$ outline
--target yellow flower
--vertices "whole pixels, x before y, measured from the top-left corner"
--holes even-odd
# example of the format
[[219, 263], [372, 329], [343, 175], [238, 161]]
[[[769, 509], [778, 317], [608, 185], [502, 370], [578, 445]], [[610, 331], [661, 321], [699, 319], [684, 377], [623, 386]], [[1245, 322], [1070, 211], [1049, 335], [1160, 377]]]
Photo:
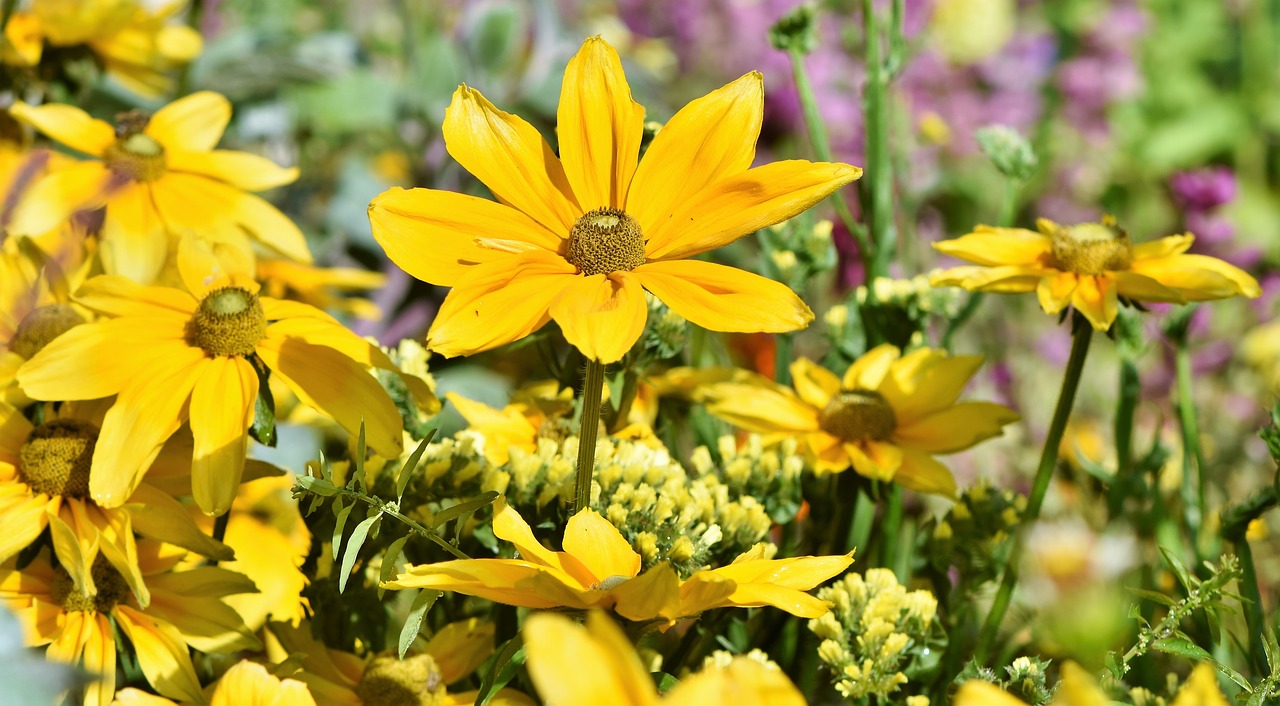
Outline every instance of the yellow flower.
[[[559, 390], [558, 382], [548, 381], [517, 392], [512, 403], [499, 410], [449, 391], [446, 396], [475, 432], [484, 437], [484, 452], [487, 459], [495, 465], [507, 464], [512, 446], [530, 453], [536, 452], [538, 435], [547, 435], [555, 438], [565, 435], [555, 433], [557, 424], [572, 413], [572, 389]], [[570, 431], [567, 425], [560, 432]]]
[[1280, 319], [1256, 327], [1247, 333], [1240, 345], [1240, 357], [1263, 378], [1263, 382], [1274, 395], [1280, 395]]
[[0, 598], [21, 622], [28, 646], [46, 646], [49, 660], [81, 665], [98, 679], [88, 687], [85, 704], [107, 706], [114, 696], [117, 664], [113, 623], [131, 641], [144, 678], [162, 695], [189, 701], [202, 701], [201, 689], [189, 653], [189, 646], [204, 652], [229, 652], [260, 647], [257, 640], [247, 631], [234, 611], [221, 600], [225, 595], [255, 590], [252, 584], [236, 573], [212, 567], [173, 571], [186, 552], [148, 539], [139, 542], [140, 565], [151, 595], [150, 605], [141, 608], [126, 581], [101, 554], [64, 568], [52, 565], [45, 551], [19, 571], [14, 558], [0, 566]]
[[[406, 704], [437, 706], [472, 706], [479, 691], [448, 693], [446, 687], [468, 677], [489, 657], [494, 648], [495, 626], [474, 618], [445, 625], [419, 650], [411, 649], [402, 661], [394, 651], [362, 656], [329, 648], [312, 638], [309, 624], [293, 627], [273, 623], [270, 633], [276, 641], [268, 640], [268, 653], [274, 660], [297, 659], [303, 669], [297, 675], [325, 706], [387, 706]], [[534, 702], [522, 693], [509, 689], [500, 689], [488, 702], [497, 706], [534, 706]]]
[[394, 364], [374, 345], [359, 338], [325, 313], [304, 304], [258, 296], [256, 283], [239, 273], [226, 273], [194, 238], [183, 238], [177, 264], [189, 291], [139, 285], [122, 277], [106, 275], [89, 280], [77, 293], [76, 302], [112, 318], [73, 328], [28, 361], [18, 372], [19, 384], [35, 399], [58, 400], [94, 399], [119, 395], [104, 420], [94, 455], [90, 483], [92, 498], [105, 507], [117, 506], [129, 496], [164, 442], [189, 418], [194, 436], [192, 491], [197, 504], [209, 515], [227, 511], [240, 481], [261, 378], [270, 373], [282, 380], [302, 401], [326, 414], [353, 435], [364, 423], [370, 447], [383, 456], [397, 457], [402, 447], [402, 421], [393, 403], [367, 369], [373, 367], [395, 370]]
[[959, 64], [975, 63], [999, 52], [1013, 35], [1017, 19], [1017, 11], [1014, 0], [941, 0], [934, 5], [929, 27], [932, 43], [949, 61]]
[[981, 364], [982, 356], [949, 356], [946, 352], [922, 347], [903, 356], [895, 345], [877, 346], [852, 364], [842, 378], [804, 358], [791, 364], [794, 392], [758, 376], [751, 381], [713, 384], [707, 393], [710, 412], [744, 429], [764, 434], [801, 436], [807, 444], [817, 473], [840, 472], [850, 467], [863, 476], [884, 481], [895, 481], [913, 490], [954, 496], [956, 487], [952, 474], [932, 455], [957, 452], [1001, 434], [1003, 426], [1020, 420], [1019, 414], [1001, 405], [983, 402], [956, 402], [961, 392]]
[[56, 169], [32, 186], [14, 212], [10, 230], [25, 235], [40, 235], [66, 221], [75, 211], [105, 207], [100, 253], [105, 271], [148, 284], [156, 279], [165, 263], [175, 234], [191, 231], [250, 253], [249, 236], [293, 259], [310, 263], [311, 257], [302, 234], [291, 220], [262, 198], [249, 193], [290, 183], [298, 177], [296, 168], [285, 169], [258, 155], [214, 149], [231, 116], [231, 104], [217, 93], [200, 92], [171, 103], [149, 116], [136, 111], [119, 116], [115, 127], [69, 105], [56, 104], [33, 107], [20, 102], [11, 108], [12, 115], [66, 146], [96, 158]]
[[739, 656], [723, 666], [713, 663], [683, 680], [664, 695], [660, 696], [630, 641], [614, 622], [598, 610], [587, 615], [585, 627], [566, 617], [550, 613], [538, 613], [527, 618], [523, 631], [529, 675], [543, 700], [558, 706], [594, 706], [605, 703], [635, 706], [703, 706], [707, 704], [732, 704], [736, 706], [805, 706], [804, 697], [781, 671], [749, 658]]
[[756, 607], [771, 605], [797, 616], [815, 618], [828, 611], [826, 603], [804, 592], [845, 570], [852, 562], [852, 555], [766, 559], [767, 547], [761, 543], [719, 569], [698, 571], [683, 582], [666, 561], [641, 574], [641, 558], [617, 529], [594, 510], [584, 509], [569, 519], [564, 533], [562, 553], [541, 546], [524, 519], [501, 498], [495, 506], [493, 535], [514, 545], [522, 559], [467, 559], [408, 567], [394, 580], [383, 584], [384, 588], [428, 588], [472, 595], [501, 603], [531, 608], [610, 608], [632, 621], [662, 620], [668, 623], [712, 609], [729, 606]]
[[1024, 229], [978, 226], [975, 231], [957, 239], [933, 244], [937, 250], [978, 265], [958, 267], [933, 274], [929, 280], [935, 286], [957, 286], [973, 291], [1008, 293], [1036, 292], [1044, 312], [1055, 315], [1070, 305], [1086, 317], [1096, 330], [1106, 331], [1115, 320], [1120, 300], [1182, 303], [1239, 296], [1259, 297], [1262, 289], [1250, 275], [1223, 261], [1203, 255], [1186, 254], [1195, 237], [1188, 233], [1134, 245], [1128, 233], [1107, 216], [1102, 222], [1062, 226], [1046, 219], [1037, 220], [1037, 232]]
[[365, 292], [382, 288], [386, 285], [387, 278], [385, 274], [356, 268], [326, 268], [280, 259], [259, 259], [257, 263], [257, 277], [265, 294], [277, 298], [287, 298], [304, 302], [322, 310], [350, 314], [360, 319], [375, 320], [381, 319], [382, 313], [375, 303], [365, 298], [341, 296], [345, 293]]
[[[1076, 663], [1068, 661], [1062, 665], [1061, 682], [1050, 706], [1111, 706], [1113, 702], [1097, 685], [1096, 681]], [[1195, 666], [1187, 681], [1177, 695], [1171, 706], [1227, 706], [1228, 702], [1219, 688], [1215, 669], [1206, 663]], [[970, 680], [961, 685], [951, 706], [1026, 706], [1024, 702], [987, 682], [979, 680]]]
[[449, 154], [493, 191], [499, 202], [444, 191], [392, 189], [373, 200], [369, 211], [374, 235], [391, 259], [417, 279], [452, 288], [427, 336], [430, 348], [447, 356], [470, 354], [521, 339], [554, 318], [569, 342], [590, 358], [605, 363], [619, 360], [641, 335], [648, 314], [644, 289], [689, 321], [711, 330], [780, 332], [802, 328], [812, 320], [812, 311], [785, 285], [739, 270], [691, 258], [802, 212], [860, 175], [862, 170], [845, 164], [784, 161], [750, 169], [764, 109], [762, 79], [755, 71], [684, 107], [669, 120], [638, 162], [645, 110], [633, 101], [617, 53], [599, 37], [588, 39], [566, 69], [558, 114], [559, 158], [531, 124], [496, 108], [478, 92], [464, 85], [455, 92], [442, 129]]
[[[212, 706], [316, 706], [316, 702], [305, 684], [295, 679], [281, 679], [273, 675], [263, 665], [242, 660], [226, 671], [213, 687], [208, 704]], [[113, 706], [177, 706], [174, 701], [130, 687], [117, 693]]]

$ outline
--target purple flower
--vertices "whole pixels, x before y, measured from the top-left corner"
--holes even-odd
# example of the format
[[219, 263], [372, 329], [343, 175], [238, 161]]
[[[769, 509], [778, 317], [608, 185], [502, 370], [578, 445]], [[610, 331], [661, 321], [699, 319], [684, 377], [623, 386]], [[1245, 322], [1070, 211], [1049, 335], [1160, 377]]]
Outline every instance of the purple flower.
[[1229, 167], [1211, 167], [1177, 173], [1170, 178], [1170, 187], [1176, 202], [1186, 211], [1206, 211], [1217, 208], [1234, 200], [1237, 192], [1237, 185], [1234, 173]]

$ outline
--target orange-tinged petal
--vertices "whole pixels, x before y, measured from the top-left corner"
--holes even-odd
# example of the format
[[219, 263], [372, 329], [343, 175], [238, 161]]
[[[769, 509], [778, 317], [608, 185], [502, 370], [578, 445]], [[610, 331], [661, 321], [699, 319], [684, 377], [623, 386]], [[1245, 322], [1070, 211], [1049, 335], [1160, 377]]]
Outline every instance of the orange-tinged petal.
[[1188, 233], [1177, 235], [1169, 236], [1151, 241], [1134, 245], [1132, 255], [1135, 261], [1147, 260], [1183, 254], [1191, 247], [1194, 241], [1194, 236]]
[[14, 209], [8, 229], [15, 234], [31, 236], [40, 236], [64, 224], [78, 210], [96, 208], [104, 203], [106, 187], [110, 178], [104, 164], [94, 161], [75, 163], [52, 172], [37, 181], [26, 190]]
[[670, 619], [683, 618], [680, 580], [669, 564], [663, 562], [643, 573], [612, 588], [611, 593], [615, 600], [614, 611], [627, 619], [639, 622], [651, 620], [661, 617]]
[[843, 375], [842, 384], [844, 390], [863, 390], [874, 391], [879, 390], [893, 363], [898, 360], [901, 352], [897, 347], [890, 344], [880, 344], [855, 360]]
[[629, 272], [615, 272], [607, 276], [602, 274], [583, 277], [574, 277], [571, 282], [550, 305], [549, 314], [560, 326], [567, 341], [589, 359], [607, 364], [618, 361], [630, 350], [644, 330], [648, 309], [643, 289], [638, 278]]
[[932, 453], [951, 453], [966, 449], [984, 440], [1001, 435], [1004, 426], [1019, 421], [1020, 417], [1016, 412], [1002, 405], [985, 402], [964, 402], [915, 419], [911, 424], [898, 426], [893, 432], [892, 439], [895, 444]]
[[901, 467], [897, 471], [893, 480], [905, 487], [918, 492], [938, 494], [951, 498], [956, 498], [956, 484], [953, 476], [946, 466], [924, 452], [910, 447], [904, 447], [900, 449], [903, 458]]
[[758, 72], [751, 72], [709, 94], [687, 104], [668, 120], [648, 148], [635, 173], [626, 202], [626, 209], [646, 231], [657, 227], [662, 218], [672, 213], [684, 200], [693, 196], [709, 185], [747, 170], [754, 158], [756, 141], [763, 120], [763, 76]]
[[231, 117], [231, 103], [222, 95], [208, 91], [201, 91], [174, 101], [159, 109], [151, 116], [144, 133], [161, 143], [167, 151], [184, 152], [208, 152], [217, 145]]
[[620, 629], [601, 613], [593, 611], [588, 618], [588, 627], [583, 627], [565, 617], [548, 613], [531, 615], [526, 621], [523, 630], [529, 674], [543, 700], [561, 706], [597, 706], [603, 697], [616, 706], [656, 706], [658, 699], [655, 688], [630, 643]]
[[686, 258], [727, 244], [747, 234], [793, 217], [821, 201], [837, 189], [861, 176], [862, 169], [841, 163], [815, 163], [802, 160], [789, 160], [771, 163], [725, 178], [708, 186], [684, 201], [667, 214], [661, 214], [647, 231], [646, 256], [653, 260]]
[[1007, 693], [990, 683], [977, 679], [972, 679], [963, 683], [955, 696], [952, 706], [1027, 706], [1024, 702]]
[[442, 127], [447, 150], [468, 171], [488, 187], [498, 199], [517, 208], [552, 232], [567, 235], [574, 222], [584, 211], [576, 202], [562, 164], [545, 140], [534, 127], [517, 116], [500, 111], [477, 91], [463, 85], [454, 94]]
[[930, 273], [930, 284], [935, 287], [946, 286], [960, 287], [973, 291], [980, 291], [998, 293], [1023, 293], [1035, 291], [1043, 276], [1053, 274], [1056, 270], [1031, 266], [1003, 266], [995, 267], [973, 266], [963, 266]]
[[59, 400], [97, 399], [117, 394], [133, 380], [154, 373], [153, 365], [174, 355], [183, 356], [185, 350], [192, 350], [182, 337], [182, 326], [172, 327], [173, 317], [135, 317], [102, 321], [76, 326], [59, 336], [20, 368], [17, 375], [18, 384], [34, 399]]
[[1164, 258], [1133, 262], [1133, 271], [1156, 280], [1164, 286], [1177, 290], [1190, 301], [1198, 301], [1225, 298], [1238, 295], [1255, 298], [1261, 295], [1261, 288], [1253, 277], [1236, 267], [1219, 259], [1202, 255], [1177, 255]]
[[191, 173], [219, 180], [246, 191], [263, 191], [291, 183], [297, 179], [300, 171], [295, 167], [285, 168], [262, 156], [250, 153], [226, 150], [213, 150], [205, 152], [171, 151], [166, 153], [167, 166], [171, 171]]
[[54, 104], [31, 106], [20, 101], [9, 108], [10, 115], [19, 121], [30, 125], [48, 137], [73, 149], [91, 156], [100, 157], [108, 146], [114, 143], [116, 139], [113, 127], [106, 122], [92, 118], [84, 111], [72, 105]]
[[549, 308], [565, 287], [575, 282], [575, 267], [560, 257], [541, 250], [511, 255], [473, 267], [467, 277], [459, 282], [445, 299], [428, 334], [427, 344], [430, 349], [448, 357], [467, 355], [515, 341], [537, 330], [550, 320]]
[[665, 695], [663, 702], [666, 706], [701, 706], [705, 704], [731, 704], [735, 706], [807, 706], [803, 696], [782, 671], [743, 657], [737, 657], [726, 667], [708, 666], [704, 670], [683, 679]]
[[1118, 296], [1131, 300], [1176, 303], [1185, 303], [1187, 298], [1182, 292], [1164, 285], [1151, 277], [1130, 271], [1116, 271], [1108, 274], [1115, 283]]
[[708, 409], [716, 416], [745, 430], [763, 433], [782, 431], [806, 432], [818, 430], [818, 411], [805, 404], [789, 390], [772, 384], [767, 385], [734, 383], [720, 383], [712, 386], [707, 402]]
[[577, 54], [569, 61], [564, 74], [557, 117], [557, 131], [560, 155], [565, 174], [581, 208], [585, 211], [601, 208], [622, 209], [636, 167], [643, 130], [644, 108], [633, 100], [619, 57], [614, 49], [598, 36], [587, 39]]
[[1117, 292], [1115, 284], [1107, 274], [1097, 276], [1081, 276], [1072, 298], [1073, 307], [1084, 315], [1096, 331], [1107, 331], [1114, 321], [1118, 310]]
[[192, 296], [180, 290], [168, 287], [142, 285], [124, 277], [112, 275], [100, 275], [85, 282], [75, 293], [74, 298], [77, 303], [103, 314], [111, 316], [144, 316], [181, 318], [184, 322], [195, 314], [198, 304]]
[[204, 371], [193, 389], [190, 405], [190, 421], [195, 443], [192, 470], [192, 492], [196, 503], [207, 515], [220, 515], [229, 510], [240, 484], [248, 443], [247, 430], [253, 421], [259, 385], [257, 373], [245, 357], [217, 357], [204, 366]]
[[302, 402], [328, 416], [349, 433], [355, 436], [364, 425], [368, 446], [386, 458], [398, 457], [402, 449], [402, 420], [393, 402], [374, 377], [352, 359], [329, 347], [311, 344], [295, 339], [270, 334], [257, 345], [257, 354], [272, 372], [281, 378]]
[[800, 358], [791, 364], [790, 369], [795, 389], [802, 400], [807, 404], [817, 409], [822, 409], [840, 392], [841, 381], [834, 373], [806, 358]]
[[674, 311], [696, 325], [715, 331], [781, 333], [805, 328], [813, 319], [813, 312], [793, 291], [779, 282], [732, 267], [697, 260], [677, 260], [647, 263], [632, 271], [646, 288]]
[[1050, 237], [1037, 232], [1019, 228], [998, 228], [980, 225], [971, 233], [955, 239], [933, 243], [933, 247], [941, 252], [966, 261], [988, 266], [1018, 266], [1042, 264], [1051, 256], [1052, 242]]
[[598, 583], [614, 577], [634, 578], [639, 572], [642, 560], [616, 527], [594, 510], [587, 508], [580, 511], [569, 519], [564, 532], [563, 547], [566, 552], [584, 565], [593, 575]]
[[203, 697], [187, 647], [176, 629], [128, 606], [120, 604], [112, 611], [117, 623], [133, 645], [140, 667], [147, 680], [157, 691], [166, 696], [185, 701], [202, 701]]
[[1037, 287], [1037, 295], [1042, 308], [1048, 314], [1057, 314], [1069, 305], [1078, 283], [1079, 276], [1072, 272], [1057, 272], [1041, 279]]
[[406, 190], [396, 187], [381, 194], [370, 203], [368, 213], [374, 237], [394, 262], [408, 273], [423, 281], [442, 286], [455, 286], [476, 264], [506, 257], [508, 253], [480, 246], [476, 241], [480, 239], [521, 241], [552, 252], [559, 252], [568, 231], [551, 231], [515, 208], [489, 200], [452, 192], [418, 188]]

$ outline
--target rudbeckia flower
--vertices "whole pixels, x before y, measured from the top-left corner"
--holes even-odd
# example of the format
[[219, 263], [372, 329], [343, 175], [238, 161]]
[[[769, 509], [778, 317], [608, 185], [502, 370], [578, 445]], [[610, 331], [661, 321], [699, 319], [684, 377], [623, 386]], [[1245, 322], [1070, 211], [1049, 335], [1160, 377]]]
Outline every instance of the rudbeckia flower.
[[[402, 661], [394, 651], [363, 656], [330, 648], [312, 638], [309, 624], [296, 627], [272, 624], [271, 634], [277, 641], [268, 641], [268, 654], [277, 659], [297, 658], [302, 669], [297, 675], [326, 706], [387, 706], [393, 704], [431, 704], [435, 706], [473, 706], [478, 690], [448, 693], [447, 687], [471, 675], [493, 652], [495, 631], [494, 625], [473, 618], [448, 624], [435, 633], [420, 650], [411, 649]], [[498, 706], [534, 706], [533, 700], [518, 691], [504, 688], [493, 694], [488, 703]]]
[[445, 395], [472, 429], [485, 438], [484, 451], [486, 457], [492, 464], [500, 466], [507, 463], [512, 446], [531, 453], [537, 450], [537, 439], [540, 434], [561, 437], [571, 431], [567, 419], [572, 413], [572, 389], [559, 390], [558, 382], [550, 381], [526, 389], [516, 394], [512, 402], [500, 410], [451, 392]]
[[755, 71], [684, 107], [667, 122], [639, 161], [645, 109], [633, 101], [617, 52], [599, 37], [588, 39], [565, 71], [558, 114], [559, 156], [530, 123], [497, 109], [477, 91], [465, 85], [456, 90], [442, 126], [448, 152], [493, 192], [498, 202], [445, 191], [394, 188], [373, 200], [369, 212], [374, 235], [394, 262], [420, 280], [452, 288], [428, 334], [428, 347], [447, 356], [471, 354], [517, 340], [555, 319], [569, 342], [591, 359], [604, 363], [618, 361], [640, 337], [648, 314], [645, 289], [693, 324], [719, 331], [783, 332], [802, 328], [812, 320], [812, 312], [789, 288], [772, 280], [693, 257], [801, 213], [862, 174], [850, 165], [792, 160], [751, 168], [763, 114], [763, 78]]
[[10, 109], [13, 116], [68, 147], [96, 158], [55, 169], [29, 189], [16, 209], [10, 229], [18, 234], [40, 235], [61, 224], [77, 211], [105, 207], [100, 254], [105, 272], [151, 284], [161, 272], [175, 235], [190, 231], [251, 252], [246, 233], [289, 258], [305, 262], [312, 261], [303, 236], [295, 224], [267, 201], [247, 192], [265, 190], [295, 181], [298, 173], [254, 154], [214, 149], [231, 117], [230, 101], [216, 93], [200, 92], [170, 103], [149, 116], [137, 111], [120, 115], [114, 127], [71, 105], [54, 104], [34, 107], [19, 102]]
[[[316, 702], [305, 684], [295, 679], [282, 679], [272, 674], [263, 665], [243, 660], [226, 671], [212, 687], [207, 706], [316, 706]], [[174, 701], [133, 688], [119, 691], [112, 706], [178, 706]]]
[[973, 291], [1008, 293], [1036, 292], [1044, 312], [1055, 315], [1070, 305], [1085, 316], [1096, 331], [1107, 331], [1115, 320], [1120, 301], [1183, 303], [1224, 298], [1241, 295], [1256, 299], [1262, 292], [1257, 282], [1245, 272], [1221, 260], [1206, 256], [1186, 253], [1195, 240], [1192, 234], [1174, 235], [1135, 245], [1129, 234], [1108, 217], [1100, 222], [1063, 226], [1046, 219], [1037, 220], [1037, 230], [980, 226], [973, 232], [959, 238], [933, 244], [937, 250], [978, 265], [953, 268], [933, 274], [929, 280], [935, 286], [957, 286]]
[[828, 611], [827, 604], [805, 592], [848, 568], [853, 555], [767, 559], [764, 545], [759, 545], [738, 557], [729, 566], [696, 572], [683, 582], [665, 561], [641, 574], [641, 557], [615, 527], [592, 509], [584, 509], [569, 519], [564, 532], [562, 552], [552, 551], [540, 544], [524, 519], [501, 498], [495, 506], [493, 535], [514, 545], [521, 559], [468, 559], [407, 567], [397, 578], [382, 585], [386, 588], [425, 588], [462, 593], [509, 605], [541, 609], [561, 607], [576, 609], [608, 608], [633, 621], [661, 620], [668, 623], [715, 608], [773, 606], [800, 617], [816, 618]]
[[617, 625], [600, 611], [591, 611], [584, 627], [566, 617], [549, 613], [530, 615], [523, 628], [528, 672], [540, 696], [548, 703], [558, 706], [594, 706], [605, 703], [638, 706], [703, 706], [707, 704], [732, 704], [736, 706], [805, 706], [806, 700], [781, 670], [744, 657], [736, 657], [725, 666], [711, 665], [685, 678], [664, 695], [659, 695], [650, 675], [644, 667], [631, 642]]
[[[1049, 706], [1101, 706], [1114, 703], [1086, 671], [1074, 662], [1065, 662], [1062, 667], [1060, 684]], [[1218, 686], [1216, 672], [1209, 664], [1200, 664], [1194, 668], [1191, 674], [1172, 702], [1170, 706], [1227, 706], [1228, 702]], [[979, 680], [971, 680], [962, 684], [951, 706], [1027, 706], [1024, 702], [987, 682]]]
[[344, 295], [381, 289], [387, 284], [387, 277], [384, 273], [355, 268], [339, 267], [327, 268], [281, 259], [259, 258], [256, 265], [257, 279], [261, 282], [263, 291], [267, 296], [297, 300], [326, 311], [348, 314], [360, 319], [375, 321], [383, 317], [379, 306], [369, 299]]
[[946, 352], [922, 347], [903, 356], [896, 346], [886, 344], [876, 347], [854, 362], [841, 377], [804, 358], [790, 365], [795, 391], [759, 377], [749, 382], [714, 383], [706, 393], [709, 412], [743, 429], [767, 435], [795, 435], [806, 441], [816, 472], [840, 472], [852, 466], [862, 476], [883, 481], [893, 481], [913, 490], [954, 496], [956, 487], [952, 474], [932, 455], [958, 452], [1002, 433], [1002, 427], [1019, 420], [1019, 414], [1001, 405], [983, 402], [956, 402], [961, 392], [981, 364], [982, 356], [949, 356]]
[[0, 599], [20, 619], [28, 647], [47, 646], [47, 659], [79, 665], [98, 679], [88, 687], [85, 705], [108, 706], [115, 692], [117, 661], [113, 624], [130, 640], [145, 680], [162, 695], [186, 701], [202, 701], [201, 688], [188, 650], [192, 647], [203, 652], [230, 652], [261, 647], [233, 610], [221, 600], [227, 595], [254, 590], [253, 585], [237, 573], [214, 567], [201, 567], [186, 571], [172, 570], [187, 553], [160, 542], [139, 541], [140, 565], [152, 598], [145, 610], [137, 602], [124, 578], [101, 555], [66, 568], [52, 564], [44, 551], [20, 570], [14, 558], [0, 565]]
[[[119, 395], [104, 420], [95, 450], [89, 486], [93, 499], [105, 507], [116, 507], [129, 496], [164, 442], [188, 419], [194, 436], [192, 492], [198, 506], [209, 515], [227, 511], [240, 482], [261, 379], [275, 374], [307, 405], [316, 408], [354, 435], [364, 422], [370, 447], [382, 456], [397, 457], [402, 449], [402, 420], [392, 401], [367, 370], [376, 367], [399, 372], [378, 347], [356, 336], [331, 317], [305, 304], [258, 296], [258, 285], [241, 273], [227, 273], [194, 238], [184, 238], [177, 264], [188, 290], [140, 285], [121, 277], [106, 275], [89, 280], [76, 294], [76, 302], [112, 318], [72, 328], [22, 366], [16, 377], [27, 394], [39, 400], [80, 400]], [[421, 395], [430, 396], [421, 381], [405, 376], [404, 380]]]

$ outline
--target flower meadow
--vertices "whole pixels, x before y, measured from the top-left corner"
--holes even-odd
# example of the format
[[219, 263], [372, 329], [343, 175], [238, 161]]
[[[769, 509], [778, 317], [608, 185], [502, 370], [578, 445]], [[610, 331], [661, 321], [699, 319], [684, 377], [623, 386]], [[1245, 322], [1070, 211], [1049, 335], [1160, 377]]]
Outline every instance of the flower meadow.
[[461, 705], [1253, 706], [1280, 703], [1280, 399], [1280, 13], [1272, 2], [928, 0], [280, 0], [3, 0], [0, 60], [0, 704], [19, 706], [432, 706]]

